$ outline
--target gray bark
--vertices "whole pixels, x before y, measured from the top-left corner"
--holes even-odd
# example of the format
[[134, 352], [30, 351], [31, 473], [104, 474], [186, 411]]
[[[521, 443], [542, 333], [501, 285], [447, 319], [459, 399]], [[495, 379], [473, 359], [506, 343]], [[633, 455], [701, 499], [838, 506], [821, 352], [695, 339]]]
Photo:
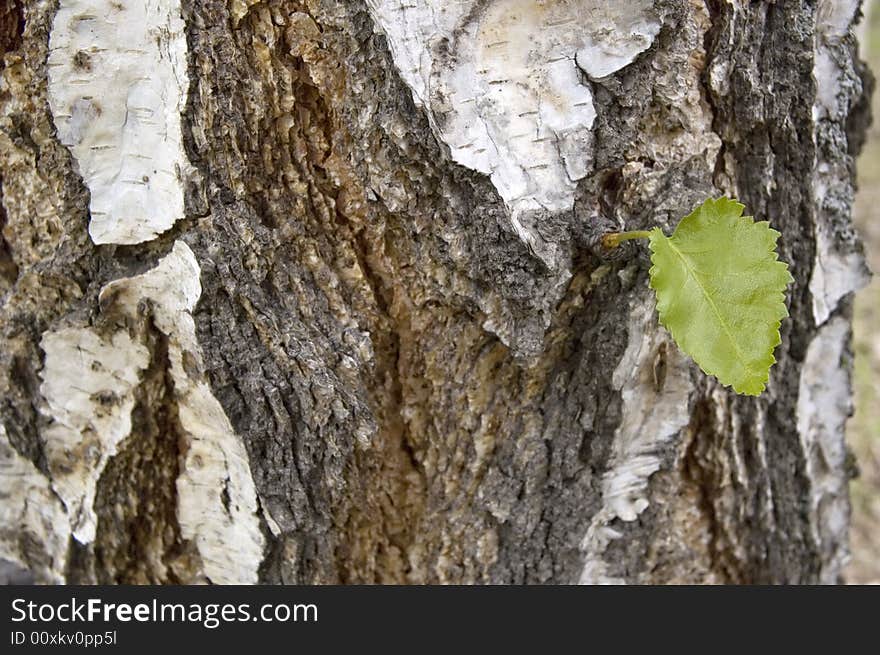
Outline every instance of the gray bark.
[[[183, 146], [174, 177], [183, 187], [184, 214], [139, 243], [96, 236], [98, 184], [88, 171], [88, 136], [71, 137], [72, 96], [50, 78], [50, 47], [62, 27], [49, 0], [10, 0], [0, 12], [0, 42], [5, 53], [0, 102], [3, 239], [0, 250], [0, 486], [3, 496], [0, 554], [6, 576], [45, 582], [493, 583], [668, 582], [795, 583], [837, 582], [847, 554], [849, 473], [842, 427], [849, 410], [849, 295], [864, 275], [850, 219], [855, 155], [864, 136], [870, 76], [859, 61], [852, 27], [858, 3], [657, 0], [644, 11], [656, 31], [622, 67], [593, 79], [582, 61], [579, 83], [590, 92], [596, 117], [579, 146], [588, 153], [584, 174], [571, 179], [572, 206], [517, 211], [502, 177], [467, 166], [453, 141], [461, 106], [419, 93], [407, 77], [387, 2], [184, 0], [182, 49], [188, 81], [179, 127]], [[680, 354], [656, 321], [647, 282], [648, 254], [634, 245], [610, 261], [592, 246], [604, 230], [670, 228], [705, 197], [733, 194], [781, 233], [780, 252], [795, 277], [768, 390], [759, 398], [736, 397]], [[486, 42], [467, 45], [467, 26], [489, 11], [526, 11], [555, 3], [478, 2], [444, 42], [417, 35], [415, 48], [430, 54], [435, 91]], [[575, 0], [557, 5], [588, 22], [597, 3]], [[543, 22], [534, 20], [534, 55], [541, 56]], [[110, 120], [97, 95], [89, 121]], [[78, 54], [58, 48], [59, 71]], [[201, 290], [184, 291], [194, 266]], [[79, 74], [101, 76], [81, 57]]]

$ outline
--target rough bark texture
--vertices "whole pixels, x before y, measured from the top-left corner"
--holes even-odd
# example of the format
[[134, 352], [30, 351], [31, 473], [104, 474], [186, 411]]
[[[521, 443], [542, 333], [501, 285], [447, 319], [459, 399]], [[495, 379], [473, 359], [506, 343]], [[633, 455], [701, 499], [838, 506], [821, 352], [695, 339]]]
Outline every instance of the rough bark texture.
[[[188, 0], [159, 3], [156, 66], [137, 60], [131, 70], [158, 70], [185, 52], [186, 72], [171, 67], [162, 84], [181, 83], [184, 107], [164, 106], [168, 93], [121, 94], [126, 124], [113, 123], [113, 94], [80, 93], [65, 82], [67, 73], [101, 89], [101, 46], [118, 30], [95, 28], [91, 49], [51, 52], [62, 31], [83, 35], [55, 16], [103, 15], [126, 2], [2, 0], [0, 38], [4, 52], [0, 106], [2, 348], [0, 352], [0, 552], [6, 577], [44, 582], [230, 582], [311, 583], [836, 582], [847, 553], [848, 501], [843, 422], [849, 411], [849, 294], [864, 275], [850, 221], [855, 155], [865, 130], [868, 83], [851, 31], [858, 2], [765, 2], [670, 0], [641, 3], [636, 42], [612, 3], [473, 0], [458, 17], [394, 21], [434, 4], [351, 0]], [[791, 264], [790, 311], [768, 389], [759, 399], [734, 396], [687, 361], [656, 323], [643, 249], [628, 247], [610, 261], [592, 247], [606, 229], [668, 227], [708, 196], [732, 194], [781, 232], [781, 257]], [[455, 76], [504, 39], [485, 30], [511, 15], [532, 35], [528, 62], [497, 58], [500, 88], [523, 74], [545, 103], [544, 75], [527, 68], [551, 56], [551, 29], [573, 42], [609, 21], [621, 31], [618, 57], [596, 62], [588, 46], [569, 62], [593, 109], [554, 134], [559, 149], [499, 150], [489, 174], [462, 154], [462, 105], [455, 102]], [[141, 206], [182, 192], [185, 211], [170, 228], [142, 229], [149, 216], [119, 237], [101, 227], [96, 205], [133, 169]], [[165, 185], [125, 158], [108, 186], [91, 136], [163, 112], [163, 144], [137, 141], [132, 154], [169, 162]], [[565, 191], [551, 199], [540, 186], [514, 192], [504, 167], [515, 157], [536, 158], [536, 166], [558, 171]], [[477, 99], [477, 116], [495, 143], [513, 123], [488, 93]], [[408, 29], [433, 83], [421, 94], [403, 45]], [[183, 149], [152, 154], [170, 143], [179, 124]]]

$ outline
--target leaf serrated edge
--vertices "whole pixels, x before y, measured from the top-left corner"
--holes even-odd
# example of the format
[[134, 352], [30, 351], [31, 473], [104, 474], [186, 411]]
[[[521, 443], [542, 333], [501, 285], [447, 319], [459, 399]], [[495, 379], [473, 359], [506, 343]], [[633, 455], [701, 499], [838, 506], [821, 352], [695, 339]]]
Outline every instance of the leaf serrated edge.
[[[716, 374], [706, 370], [703, 365], [696, 361], [683, 343], [683, 339], [669, 326], [660, 310], [658, 289], [654, 285], [655, 273], [658, 269], [655, 259], [656, 251], [653, 246], [653, 237], [656, 233], [660, 238], [670, 241], [672, 237], [667, 237], [659, 227], [655, 227], [651, 232], [650, 248], [651, 254], [650, 258], [652, 265], [649, 271], [649, 285], [654, 291], [657, 299], [658, 321], [668, 331], [679, 348], [689, 356], [704, 374], [715, 378], [724, 386], [733, 389], [736, 393], [758, 397], [766, 389], [772, 367], [777, 361], [775, 357], [775, 350], [781, 343], [781, 328], [782, 320], [790, 315], [785, 302], [785, 291], [778, 292], [783, 314], [776, 320], [774, 329], [775, 339], [770, 348], [769, 361], [755, 387], [749, 386], [739, 388], [735, 383], [727, 384], [721, 381]], [[772, 263], [782, 263], [788, 275], [786, 287], [794, 282], [788, 263], [780, 259], [777, 249], [781, 233], [770, 226], [769, 221], [755, 221], [753, 216], [742, 215], [746, 206], [725, 196], [717, 199], [711, 199], [703, 203], [679, 222], [679, 226], [687, 219], [696, 218], [711, 201], [713, 210], [717, 210], [718, 202], [727, 201], [737, 207], [738, 213], [735, 222], [745, 221], [751, 226], [766, 226], [767, 231], [773, 235], [772, 247], [768, 252], [772, 257]], [[735, 345], [735, 341], [728, 331], [728, 337]], [[680, 255], [675, 247], [671, 246], [676, 253]], [[748, 370], [753, 371], [750, 366], [745, 366]], [[674, 236], [678, 225], [671, 235]], [[719, 322], [724, 323], [719, 315]], [[739, 354], [742, 362], [742, 353]], [[713, 300], [709, 302], [714, 306]]]

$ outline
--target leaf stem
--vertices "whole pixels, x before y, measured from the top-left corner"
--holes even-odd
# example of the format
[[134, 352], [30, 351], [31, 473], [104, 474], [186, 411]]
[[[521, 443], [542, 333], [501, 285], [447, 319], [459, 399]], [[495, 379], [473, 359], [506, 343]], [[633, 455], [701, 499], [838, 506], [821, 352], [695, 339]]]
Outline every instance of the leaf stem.
[[635, 239], [645, 239], [650, 238], [651, 232], [649, 231], [627, 231], [623, 232], [614, 232], [603, 235], [602, 240], [602, 245], [607, 249], [612, 249], [618, 247], [622, 242]]

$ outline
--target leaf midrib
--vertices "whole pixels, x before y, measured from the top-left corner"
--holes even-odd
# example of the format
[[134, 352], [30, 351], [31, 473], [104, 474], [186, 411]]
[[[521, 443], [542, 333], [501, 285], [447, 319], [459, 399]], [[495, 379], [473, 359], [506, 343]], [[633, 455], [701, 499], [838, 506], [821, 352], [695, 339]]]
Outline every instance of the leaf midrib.
[[694, 279], [707, 302], [712, 309], [725, 334], [732, 345], [738, 361], [751, 376], [756, 373], [744, 356], [732, 334], [729, 327], [723, 318], [717, 306], [702, 281], [696, 270], [691, 266], [689, 261], [676, 246], [672, 237], [668, 238], [663, 235], [671, 249], [682, 262], [689, 277]]

